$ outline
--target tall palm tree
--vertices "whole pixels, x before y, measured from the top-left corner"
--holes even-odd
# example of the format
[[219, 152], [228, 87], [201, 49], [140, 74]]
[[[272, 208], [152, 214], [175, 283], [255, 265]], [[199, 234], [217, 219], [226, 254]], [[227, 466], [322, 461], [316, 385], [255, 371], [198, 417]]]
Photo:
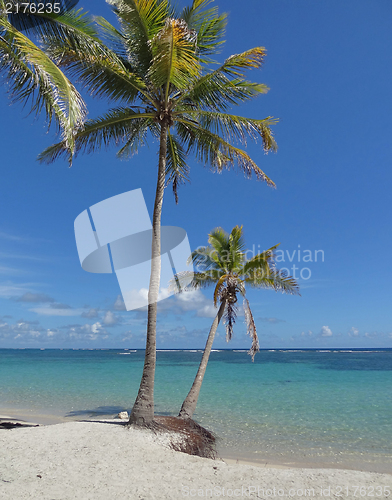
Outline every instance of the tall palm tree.
[[[237, 311], [238, 294], [242, 295], [247, 331], [253, 341], [249, 352], [253, 362], [255, 354], [259, 351], [259, 343], [254, 320], [246, 294], [246, 286], [257, 288], [269, 288], [289, 294], [299, 294], [299, 288], [297, 283], [293, 278], [282, 271], [277, 270], [274, 265], [274, 252], [279, 244], [272, 247], [247, 261], [246, 257], [242, 226], [235, 226], [229, 235], [218, 227], [209, 234], [209, 246], [199, 248], [193, 252], [190, 258], [196, 268], [190, 288], [198, 289], [215, 284], [214, 297], [214, 306], [219, 308], [211, 327], [200, 364], [192, 386], [182, 405], [179, 416], [183, 418], [192, 418], [198, 399], [217, 328], [223, 317], [226, 327], [226, 335], [227, 341], [231, 340]], [[178, 273], [175, 278], [175, 282], [179, 289], [183, 290], [182, 283], [189, 283], [189, 272]]]
[[[210, 5], [212, 0], [194, 0], [191, 6], [178, 13], [169, 0], [106, 0], [111, 4], [119, 22], [120, 29], [115, 28], [102, 18], [96, 19], [111, 57], [99, 57], [86, 46], [81, 51], [78, 46], [58, 38], [47, 37], [46, 50], [54, 60], [82, 82], [84, 87], [97, 97], [105, 97], [117, 105], [100, 117], [88, 121], [74, 134], [75, 153], [84, 152], [92, 153], [111, 144], [124, 144], [117, 153], [119, 157], [129, 156], [145, 144], [149, 135], [159, 141], [159, 152], [156, 193], [153, 216], [153, 236], [145, 360], [139, 392], [129, 422], [148, 425], [153, 421], [153, 394], [156, 359], [156, 328], [157, 302], [160, 280], [160, 232], [162, 205], [165, 186], [171, 182], [177, 202], [177, 187], [188, 178], [189, 170], [187, 155], [192, 153], [202, 162], [219, 172], [236, 164], [249, 178], [253, 174], [271, 186], [275, 184], [238, 145], [248, 138], [261, 139], [265, 152], [277, 149], [269, 126], [277, 122], [270, 117], [263, 119], [251, 119], [227, 113], [230, 106], [237, 105], [267, 92], [267, 86], [246, 79], [244, 71], [262, 66], [265, 49], [258, 47], [230, 57], [215, 69], [211, 70], [212, 58], [222, 46], [227, 17]], [[49, 163], [64, 155], [71, 160], [73, 153], [63, 141], [50, 147], [41, 154], [40, 159]]]

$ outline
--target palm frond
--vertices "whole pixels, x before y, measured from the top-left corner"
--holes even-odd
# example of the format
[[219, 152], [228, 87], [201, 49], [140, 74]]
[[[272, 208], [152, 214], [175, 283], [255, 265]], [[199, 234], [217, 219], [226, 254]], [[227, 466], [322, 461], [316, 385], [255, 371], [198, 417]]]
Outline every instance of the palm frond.
[[126, 47], [126, 38], [124, 34], [110, 23], [104, 18], [100, 16], [94, 16], [92, 19], [97, 30], [99, 39], [102, 47], [107, 48], [121, 60], [127, 60], [128, 54]]
[[226, 290], [226, 283], [225, 283], [228, 277], [229, 276], [225, 274], [220, 276], [214, 290], [214, 296], [213, 298], [214, 302], [214, 306], [217, 307], [218, 301], [222, 299], [224, 295], [224, 291]]
[[174, 293], [183, 292], [188, 289], [192, 288], [192, 285], [189, 281], [193, 279], [194, 273], [190, 271], [184, 271], [176, 274], [169, 282], [168, 289], [170, 293]]
[[191, 6], [184, 9], [181, 18], [185, 20], [189, 27], [197, 32], [197, 43], [198, 51], [201, 57], [202, 62], [210, 62], [205, 56], [216, 54], [224, 42], [222, 39], [225, 33], [227, 22], [227, 15], [223, 14], [219, 15], [217, 7], [207, 8], [214, 0], [194, 0]]
[[171, 134], [169, 129], [168, 134], [167, 149], [166, 170], [167, 184], [172, 184], [173, 193], [175, 197], [176, 204], [178, 204], [178, 189], [180, 185], [189, 182], [189, 167], [186, 161], [186, 154], [177, 138]]
[[225, 232], [221, 227], [217, 227], [209, 233], [208, 237], [208, 241], [211, 246], [211, 258], [218, 266], [221, 263], [223, 254], [226, 254], [229, 250], [228, 233]]
[[[121, 107], [110, 111], [99, 118], [88, 120], [85, 124], [82, 130], [76, 133], [74, 137], [76, 155], [82, 151], [92, 153], [102, 147], [106, 148], [110, 145], [128, 141], [134, 132], [153, 124], [154, 114], [136, 112], [131, 109]], [[64, 141], [49, 147], [39, 155], [38, 160], [44, 163], [50, 163], [63, 156], [68, 154]], [[143, 124], [138, 123], [133, 127], [133, 122], [143, 121]]]
[[270, 269], [273, 269], [274, 267], [275, 250], [280, 244], [280, 243], [258, 254], [249, 260], [245, 263], [241, 272], [244, 276], [257, 272], [261, 272], [268, 273]]
[[182, 89], [186, 88], [191, 80], [199, 75], [200, 71], [200, 65], [195, 52], [195, 33], [189, 29], [184, 20], [167, 19], [164, 27], [153, 39], [151, 43], [152, 48], [153, 58], [149, 71], [149, 77], [156, 87], [164, 87], [165, 98], [166, 102], [172, 85], [177, 89]]
[[198, 121], [202, 127], [209, 130], [215, 134], [222, 136], [226, 141], [237, 141], [246, 145], [248, 136], [256, 142], [261, 137], [265, 152], [277, 150], [277, 145], [275, 141], [270, 127], [276, 124], [279, 120], [272, 117], [268, 117], [264, 119], [251, 119], [235, 115], [220, 113], [209, 111], [201, 111], [200, 110], [187, 112], [188, 115]]
[[246, 285], [256, 288], [271, 288], [279, 292], [295, 295], [300, 295], [299, 290], [299, 286], [296, 280], [292, 277], [284, 270], [271, 269], [266, 272], [261, 271], [253, 273], [245, 278]]
[[245, 296], [243, 302], [245, 317], [245, 321], [247, 328], [247, 334], [252, 338], [252, 343], [249, 351], [248, 352], [252, 359], [252, 362], [254, 362], [255, 353], [259, 352], [259, 342], [257, 334], [256, 327], [251, 309], [250, 308], [249, 302]]
[[167, 0], [107, 0], [115, 12], [120, 23], [126, 42], [131, 61], [139, 76], [145, 75], [149, 68], [153, 57], [150, 42], [164, 26], [166, 19], [173, 16], [174, 12], [170, 4]]
[[245, 247], [245, 243], [243, 237], [243, 231], [242, 226], [235, 226], [228, 237], [228, 248], [226, 258], [226, 262], [225, 267], [233, 273], [237, 274], [241, 271], [243, 264], [245, 256], [244, 251]]
[[188, 145], [188, 152], [193, 152], [199, 160], [205, 164], [209, 165], [218, 172], [236, 165], [249, 179], [254, 173], [257, 179], [264, 181], [270, 186], [275, 187], [275, 183], [261, 170], [245, 151], [232, 145], [219, 136], [203, 128], [197, 123], [184, 119], [180, 119], [176, 122], [177, 132], [183, 142]]
[[243, 226], [238, 226], [237, 224], [232, 230], [229, 236], [229, 240], [230, 246], [231, 251], [237, 253], [242, 253], [245, 248], [245, 242], [243, 236]]
[[0, 21], [0, 29], [2, 33], [0, 40], [0, 71], [5, 72], [10, 83], [10, 92], [13, 101], [26, 103], [32, 101], [31, 111], [38, 113], [44, 108], [49, 122], [54, 118], [64, 135], [64, 145], [72, 155], [74, 148], [73, 132], [80, 127], [83, 122], [86, 112], [85, 104], [79, 93], [64, 74], [42, 50], [23, 34], [14, 28], [2, 15]]
[[[85, 13], [80, 9], [75, 9], [78, 0], [60, 0], [55, 3], [46, 0], [38, 3], [13, 0], [8, 2], [1, 0], [0, 5], [1, 12], [13, 12], [8, 15], [8, 20], [13, 27], [19, 31], [25, 32], [30, 37], [38, 37], [43, 40], [48, 36], [67, 37], [72, 31], [77, 39], [80, 33], [94, 38], [97, 34], [96, 31]], [[57, 11], [53, 12], [55, 6]]]
[[260, 68], [264, 60], [266, 53], [266, 49], [263, 47], [256, 47], [240, 53], [230, 56], [225, 62], [221, 68], [221, 72], [228, 75], [244, 78], [245, 76], [245, 70], [253, 68]]
[[226, 341], [229, 342], [232, 338], [234, 325], [237, 317], [237, 313], [238, 309], [235, 302], [229, 301], [227, 301], [223, 317], [225, 326], [226, 326]]
[[134, 120], [128, 124], [127, 139], [125, 145], [115, 154], [119, 159], [124, 160], [128, 159], [132, 156], [137, 153], [140, 147], [147, 145], [147, 134], [156, 124], [151, 118], [147, 119]]
[[114, 101], [121, 101], [126, 104], [132, 104], [136, 98], [141, 97], [146, 101], [156, 106], [154, 99], [146, 89], [146, 84], [127, 66], [127, 62], [121, 59], [107, 47], [102, 44], [91, 43], [81, 49], [65, 40], [50, 38], [46, 39], [46, 51], [55, 62], [61, 67], [66, 67], [70, 75], [82, 82], [84, 86], [94, 98], [104, 98]]
[[219, 270], [210, 270], [203, 273], [194, 273], [194, 277], [191, 286], [196, 289], [205, 288], [214, 284], [219, 280], [222, 274]]
[[245, 80], [244, 71], [248, 69], [257, 68], [261, 66], [266, 50], [262, 47], [261, 46], [230, 57], [217, 69], [197, 79], [191, 87], [178, 98], [178, 103], [183, 102], [192, 102], [207, 107], [212, 110], [219, 111], [225, 110], [231, 105], [236, 105], [264, 93], [267, 93], [269, 89], [266, 85], [250, 82]]
[[[205, 288], [211, 285], [216, 283], [219, 278], [216, 272], [195, 272], [185, 271], [176, 274], [173, 279], [169, 283], [169, 290], [173, 292], [184, 291], [191, 289], [200, 289]], [[192, 280], [190, 283], [190, 278]]]
[[209, 246], [207, 247], [199, 247], [194, 251], [192, 252], [189, 263], [192, 262], [196, 269], [201, 269], [206, 273], [214, 271], [220, 270], [220, 262], [217, 258], [217, 252], [213, 247]]

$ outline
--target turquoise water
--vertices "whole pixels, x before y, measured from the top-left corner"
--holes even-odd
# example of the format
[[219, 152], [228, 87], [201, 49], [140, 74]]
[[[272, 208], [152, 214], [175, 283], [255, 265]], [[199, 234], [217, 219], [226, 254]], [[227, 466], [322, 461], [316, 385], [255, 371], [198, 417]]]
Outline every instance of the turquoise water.
[[[260, 351], [253, 364], [245, 351], [216, 351], [212, 353], [194, 418], [218, 435], [220, 447], [226, 455], [252, 458], [257, 460], [300, 464], [349, 466], [392, 472], [392, 349], [372, 351], [312, 351]], [[75, 418], [113, 414], [125, 409], [130, 410], [137, 393], [143, 365], [144, 351], [104, 350], [4, 350], [0, 351], [0, 409], [32, 409], [38, 413], [59, 414]], [[189, 389], [201, 357], [201, 351], [159, 351], [155, 395], [156, 413], [176, 415]]]

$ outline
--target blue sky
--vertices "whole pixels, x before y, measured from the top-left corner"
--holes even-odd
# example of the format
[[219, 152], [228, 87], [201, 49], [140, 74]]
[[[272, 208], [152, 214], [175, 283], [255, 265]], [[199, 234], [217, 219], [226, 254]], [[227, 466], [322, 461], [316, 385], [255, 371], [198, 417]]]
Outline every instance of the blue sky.
[[[191, 183], [181, 188], [177, 207], [169, 190], [165, 194], [162, 224], [184, 227], [193, 248], [207, 243], [207, 234], [218, 225], [229, 231], [237, 224], [242, 224], [249, 249], [263, 250], [281, 241], [278, 265], [300, 275], [301, 297], [285, 296], [268, 290], [247, 292], [255, 318], [262, 348], [337, 347], [392, 347], [391, 294], [391, 186], [392, 135], [390, 83], [392, 79], [392, 6], [389, 0], [355, 0], [319, 2], [312, 0], [249, 0], [245, 3], [228, 0], [215, 0], [221, 9], [229, 13], [228, 37], [220, 59], [255, 46], [266, 46], [267, 56], [263, 69], [249, 73], [252, 79], [269, 85], [270, 92], [234, 112], [256, 118], [275, 116], [281, 121], [273, 128], [280, 150], [275, 154], [264, 155], [259, 145], [249, 144], [248, 153], [277, 184], [276, 191], [255, 180], [248, 180], [234, 170], [217, 175], [191, 159]], [[91, 156], [79, 155], [71, 169], [62, 161], [46, 167], [34, 160], [40, 152], [56, 140], [54, 131], [47, 132], [44, 119], [34, 119], [23, 107], [10, 104], [4, 79], [0, 98], [2, 161], [0, 240], [0, 347], [103, 347], [144, 348], [146, 312], [123, 310], [116, 275], [90, 274], [80, 268], [72, 224], [77, 215], [93, 204], [131, 189], [142, 188], [151, 216], [154, 197], [157, 162], [157, 143], [152, 143], [128, 161], [117, 161], [114, 148]], [[212, 289], [201, 293], [162, 300], [158, 320], [158, 348], [202, 348], [215, 312], [211, 302]], [[250, 344], [240, 315], [232, 342], [226, 345], [223, 325], [218, 330], [215, 347], [247, 348]], [[112, 19], [110, 11], [104, 0], [80, 0], [79, 6]], [[91, 118], [106, 106], [88, 99]]]

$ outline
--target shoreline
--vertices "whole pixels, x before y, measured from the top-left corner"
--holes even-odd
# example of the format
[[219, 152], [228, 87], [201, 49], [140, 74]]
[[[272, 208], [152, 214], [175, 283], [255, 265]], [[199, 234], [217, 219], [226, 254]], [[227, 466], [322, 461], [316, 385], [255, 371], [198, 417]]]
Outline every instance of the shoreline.
[[386, 500], [391, 494], [391, 474], [384, 474], [334, 469], [259, 467], [191, 456], [171, 449], [172, 436], [133, 428], [125, 429], [120, 421], [107, 420], [98, 422], [71, 422], [35, 427], [0, 431], [0, 460], [1, 466], [0, 497], [5, 500], [38, 498], [44, 500], [104, 500], [120, 498], [129, 498], [141, 500], [169, 500], [190, 497], [212, 498], [216, 497], [277, 498], [300, 498], [307, 495], [316, 498], [334, 497], [355, 498], [367, 496], [375, 496]]
[[[369, 473], [391, 474], [390, 469], [387, 465], [372, 463], [363, 456], [361, 462], [355, 461], [348, 461], [340, 463], [326, 461], [313, 463], [311, 461], [291, 460], [283, 458], [266, 456], [255, 457], [253, 452], [249, 450], [234, 451], [218, 443], [217, 448], [218, 456], [217, 460], [221, 460], [230, 465], [243, 465], [266, 469], [293, 469], [334, 470], [353, 471]], [[38, 425], [42, 427], [69, 423], [74, 422], [96, 422], [99, 420], [112, 420], [118, 423], [123, 421], [115, 419], [113, 415], [103, 415], [89, 416], [86, 412], [86, 417], [82, 418], [79, 416], [66, 416], [63, 414], [45, 413], [30, 409], [12, 408], [0, 408], [0, 422], [4, 421], [19, 422], [28, 425]]]

